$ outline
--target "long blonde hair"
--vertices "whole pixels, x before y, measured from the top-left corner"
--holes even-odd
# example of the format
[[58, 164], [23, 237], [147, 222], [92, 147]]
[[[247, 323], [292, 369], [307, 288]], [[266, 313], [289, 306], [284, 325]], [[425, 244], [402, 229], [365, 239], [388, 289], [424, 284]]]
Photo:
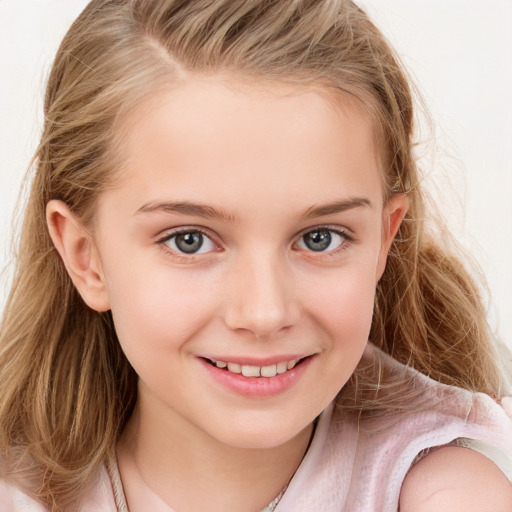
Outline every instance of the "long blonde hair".
[[[44, 130], [36, 157], [36, 169], [22, 230], [13, 285], [3, 319], [0, 338], [0, 452], [9, 473], [34, 483], [30, 492], [53, 511], [75, 504], [97, 466], [113, 448], [136, 402], [137, 377], [120, 349], [110, 313], [97, 313], [86, 306], [74, 288], [51, 241], [45, 222], [45, 206], [50, 199], [62, 199], [86, 224], [92, 222], [97, 197], [112, 184], [117, 165], [115, 120], [160, 88], [172, 86], [179, 68], [191, 73], [233, 72], [239, 75], [300, 84], [313, 83], [350, 93], [362, 101], [374, 121], [376, 142], [382, 156], [383, 178], [386, 194], [407, 193], [412, 204], [389, 255], [386, 271], [378, 285], [371, 339], [383, 351], [439, 381], [490, 394], [499, 394], [500, 375], [496, 366], [484, 308], [476, 288], [462, 264], [437, 244], [424, 227], [425, 206], [413, 151], [413, 103], [407, 78], [387, 41], [359, 7], [349, 0], [93, 0], [71, 27], [58, 50], [46, 90]], [[359, 371], [343, 390], [343, 394], [356, 396], [370, 375]], [[364, 400], [356, 400], [354, 407], [365, 408]]]

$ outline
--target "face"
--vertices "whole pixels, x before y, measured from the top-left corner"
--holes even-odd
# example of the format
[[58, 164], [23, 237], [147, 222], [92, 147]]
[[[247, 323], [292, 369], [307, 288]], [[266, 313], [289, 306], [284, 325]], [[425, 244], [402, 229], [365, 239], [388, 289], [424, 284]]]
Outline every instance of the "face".
[[191, 80], [164, 94], [126, 121], [127, 140], [121, 149], [126, 166], [117, 187], [101, 195], [95, 225], [95, 240], [107, 305], [111, 308], [120, 344], [140, 379], [139, 402], [143, 411], [176, 428], [192, 429], [227, 445], [241, 447], [268, 447], [286, 442], [304, 429], [331, 402], [353, 372], [367, 343], [376, 284], [383, 270], [388, 247], [405, 210], [397, 198], [384, 205], [380, 174], [372, 141], [370, 124], [349, 97], [329, 98], [325, 91], [277, 86], [230, 85], [212, 78]]

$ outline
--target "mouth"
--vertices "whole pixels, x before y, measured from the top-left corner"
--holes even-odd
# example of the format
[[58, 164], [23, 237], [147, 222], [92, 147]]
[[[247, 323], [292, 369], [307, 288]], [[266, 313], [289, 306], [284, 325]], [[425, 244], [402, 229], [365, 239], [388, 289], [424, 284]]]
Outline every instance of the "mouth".
[[306, 373], [310, 364], [317, 355], [316, 353], [301, 357], [298, 353], [266, 358], [248, 358], [244, 357], [228, 359], [203, 356], [199, 358], [207, 374], [220, 386], [240, 396], [256, 399], [264, 399], [276, 397], [296, 386]]
[[305, 357], [283, 361], [274, 364], [262, 366], [250, 365], [244, 365], [233, 362], [203, 358], [208, 363], [218, 369], [234, 374], [242, 375], [245, 377], [261, 377], [272, 378], [286, 373], [302, 364], [313, 356], [311, 355]]

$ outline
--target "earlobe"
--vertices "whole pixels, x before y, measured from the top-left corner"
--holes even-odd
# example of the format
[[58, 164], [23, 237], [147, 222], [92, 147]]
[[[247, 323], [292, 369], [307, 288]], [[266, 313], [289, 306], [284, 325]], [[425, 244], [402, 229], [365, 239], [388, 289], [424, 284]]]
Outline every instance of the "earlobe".
[[70, 277], [81, 296], [88, 306], [97, 311], [106, 311], [110, 308], [107, 291], [103, 277], [100, 258], [94, 241], [83, 224], [63, 202], [58, 200], [51, 200], [46, 206], [46, 218], [49, 231], [52, 241], [62, 260]]
[[392, 197], [391, 197], [384, 209], [383, 222], [383, 232], [381, 249], [377, 269], [377, 283], [383, 275], [386, 265], [387, 257], [392, 243], [409, 208], [409, 200], [405, 194], [398, 194]]

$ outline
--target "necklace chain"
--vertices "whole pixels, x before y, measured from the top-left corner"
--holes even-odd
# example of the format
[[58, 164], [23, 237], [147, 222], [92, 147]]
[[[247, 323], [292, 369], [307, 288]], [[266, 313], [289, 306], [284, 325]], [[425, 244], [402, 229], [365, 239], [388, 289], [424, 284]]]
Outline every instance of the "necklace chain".
[[274, 512], [277, 506], [285, 492], [288, 486], [287, 484], [273, 500], [260, 512]]

